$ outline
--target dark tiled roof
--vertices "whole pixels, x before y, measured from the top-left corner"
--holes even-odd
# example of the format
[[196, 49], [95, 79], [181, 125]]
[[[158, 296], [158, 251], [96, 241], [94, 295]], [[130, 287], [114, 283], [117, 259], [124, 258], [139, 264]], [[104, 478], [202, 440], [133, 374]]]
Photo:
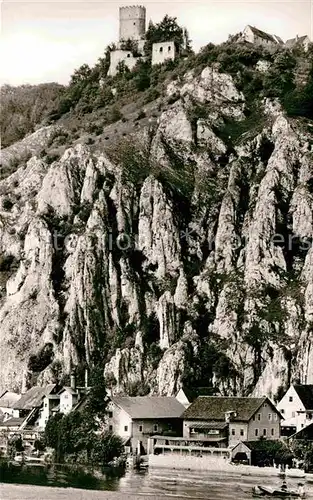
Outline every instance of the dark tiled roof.
[[21, 397], [16, 403], [14, 403], [12, 407], [20, 410], [25, 409], [30, 410], [35, 407], [40, 407], [42, 403], [42, 398], [47, 395], [48, 395], [53, 391], [56, 386], [55, 384], [51, 384], [43, 387], [35, 386], [30, 389], [24, 394]]
[[6, 421], [1, 423], [1, 427], [19, 427], [24, 422], [25, 418], [11, 418], [7, 420]]
[[249, 26], [250, 28], [254, 34], [260, 38], [276, 43], [278, 43], [277, 42], [273, 36], [257, 28], [250, 25]]
[[286, 42], [286, 46], [292, 47], [293, 46], [299, 43], [300, 43], [304, 42], [307, 37], [309, 36], [305, 35], [297, 38], [288, 39]]
[[301, 385], [295, 384], [294, 387], [306, 410], [313, 410], [313, 385]]
[[211, 422], [203, 423], [205, 422], [201, 422], [193, 424], [193, 427], [197, 429], [217, 429], [222, 430], [227, 428], [228, 426], [229, 425], [225, 422]]
[[236, 412], [236, 416], [231, 417], [233, 421], [249, 421], [264, 402], [267, 401], [272, 404], [266, 397], [260, 398], [236, 397], [218, 397], [200, 396], [184, 411], [182, 418], [190, 420], [194, 419], [216, 421], [225, 421], [225, 413], [231, 411]]
[[313, 440], [313, 423], [310, 423], [305, 427], [301, 429], [297, 432], [289, 437], [288, 439], [297, 439], [302, 440], [300, 439], [309, 440]]
[[185, 408], [181, 403], [179, 403], [175, 397], [142, 396], [132, 397], [127, 396], [125, 397], [118, 397], [112, 398], [113, 403], [114, 403], [128, 413], [131, 418], [138, 419], [161, 418], [179, 418], [182, 414]]

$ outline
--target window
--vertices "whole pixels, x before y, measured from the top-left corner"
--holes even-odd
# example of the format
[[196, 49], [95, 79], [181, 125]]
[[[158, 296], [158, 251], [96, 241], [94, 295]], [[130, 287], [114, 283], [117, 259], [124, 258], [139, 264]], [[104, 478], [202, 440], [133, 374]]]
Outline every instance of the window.
[[292, 418], [296, 417], [295, 416], [295, 412], [293, 411], [291, 415]]
[[65, 394], [64, 397], [64, 399], [68, 399], [68, 394]]
[[113, 426], [111, 425], [109, 425], [109, 431], [112, 432], [113, 430]]
[[291, 396], [289, 396], [289, 402], [293, 402], [293, 397]]
[[128, 430], [128, 426], [124, 426], [124, 432], [127, 432]]
[[160, 53], [164, 52], [163, 51], [163, 47], [160, 47]]
[[169, 46], [168, 49], [169, 53], [171, 50], [171, 46]]
[[240, 435], [243, 436], [244, 436], [244, 429], [240, 429]]
[[272, 415], [270, 412], [268, 415], [268, 420], [271, 421], [272, 419]]
[[139, 432], [142, 432], [143, 430], [143, 426], [141, 425], [139, 425]]
[[278, 417], [278, 416], [275, 412], [274, 416], [274, 420], [277, 421]]
[[156, 423], [154, 426], [154, 432], [157, 432], [158, 430], [158, 426]]
[[274, 428], [272, 428], [271, 431], [271, 436], [274, 436]]
[[130, 54], [127, 54], [127, 58], [130, 58]]
[[259, 412], [257, 416], [258, 417], [258, 421], [262, 420], [261, 419], [261, 415]]
[[284, 414], [286, 412], [284, 411], [286, 410], [282, 409], [280, 410], [281, 414]]
[[253, 419], [254, 422], [255, 420], [255, 416], [254, 414], [252, 419]]
[[114, 412], [110, 411], [108, 413], [108, 418], [113, 418], [113, 413]]
[[235, 428], [234, 430], [233, 428], [231, 432], [234, 437], [235, 435]]
[[267, 430], [265, 427], [263, 430], [263, 436], [266, 436], [267, 434]]
[[258, 437], [259, 433], [257, 427], [255, 430], [255, 436]]

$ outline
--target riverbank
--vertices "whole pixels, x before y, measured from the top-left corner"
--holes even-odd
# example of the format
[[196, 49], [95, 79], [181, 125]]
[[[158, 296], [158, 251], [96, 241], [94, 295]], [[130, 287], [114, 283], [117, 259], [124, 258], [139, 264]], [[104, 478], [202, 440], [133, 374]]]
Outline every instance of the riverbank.
[[106, 491], [85, 490], [70, 488], [54, 488], [41, 486], [6, 484], [0, 483], [0, 492], [1, 500], [72, 500], [125, 500], [125, 498], [132, 500], [160, 500], [173, 499], [173, 497], [164, 495], [160, 496], [150, 495], [128, 494], [116, 492]]

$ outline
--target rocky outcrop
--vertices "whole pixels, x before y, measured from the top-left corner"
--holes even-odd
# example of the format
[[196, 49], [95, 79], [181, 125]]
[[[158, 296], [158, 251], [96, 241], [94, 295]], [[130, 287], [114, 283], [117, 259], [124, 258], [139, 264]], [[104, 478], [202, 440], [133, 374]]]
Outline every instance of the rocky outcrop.
[[[78, 365], [102, 365], [107, 382], [113, 392], [173, 394], [185, 383], [212, 386], [217, 393], [273, 396], [292, 379], [313, 384], [313, 250], [312, 135], [295, 121], [287, 119], [277, 102], [268, 100], [261, 103], [264, 127], [249, 130], [236, 145], [223, 129], [230, 121], [235, 125], [245, 119], [245, 100], [230, 75], [221, 73], [216, 65], [205, 68], [198, 77], [191, 72], [169, 85], [166, 93], [176, 100], [162, 112], [153, 137], [147, 142], [148, 154], [145, 175], [134, 169], [131, 181], [125, 174], [125, 159], [110, 161], [106, 151], [90, 151], [87, 146], [78, 145], [68, 149], [53, 164], [35, 156], [0, 184], [0, 351], [1, 389], [11, 389], [31, 384], [36, 379], [41, 383], [55, 380]], [[127, 153], [128, 169], [136, 162], [130, 149]], [[46, 138], [52, 130], [41, 131]], [[204, 111], [197, 118], [196, 109]]]

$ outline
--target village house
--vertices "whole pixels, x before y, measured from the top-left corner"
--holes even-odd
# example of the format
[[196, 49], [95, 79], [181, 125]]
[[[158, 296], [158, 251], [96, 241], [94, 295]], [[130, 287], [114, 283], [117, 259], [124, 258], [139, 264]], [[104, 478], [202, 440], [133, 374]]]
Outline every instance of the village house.
[[20, 399], [13, 405], [13, 418], [22, 418], [23, 422], [20, 427], [21, 430], [27, 427], [33, 427], [39, 430], [44, 430], [47, 421], [51, 413], [51, 408], [53, 405], [48, 404], [48, 400], [54, 400], [57, 394], [58, 388], [56, 384], [52, 384], [45, 386], [34, 386], [25, 393], [21, 395]]
[[74, 410], [77, 405], [88, 392], [90, 388], [89, 389], [88, 382], [88, 372], [86, 369], [85, 374], [85, 386], [77, 387], [76, 384], [76, 376], [73, 372], [70, 377], [70, 386], [66, 386], [61, 389], [58, 393], [59, 401], [59, 405], [53, 409], [54, 412], [60, 412], [64, 414], [67, 414]]
[[122, 397], [113, 397], [107, 407], [109, 430], [120, 436], [123, 440], [124, 446], [128, 446], [127, 451], [143, 454], [147, 453], [147, 447], [148, 437], [154, 434], [182, 435], [182, 423], [181, 416], [185, 408], [175, 397], [140, 396], [134, 397], [124, 396]]
[[20, 396], [20, 395], [14, 392], [6, 391], [0, 396], [0, 420], [4, 421], [13, 416], [13, 405], [19, 400]]
[[299, 431], [311, 423], [313, 418], [313, 385], [308, 385], [292, 384], [277, 405], [277, 408], [283, 416], [284, 420], [282, 423], [282, 435], [289, 436]]
[[182, 416], [183, 420], [183, 436], [187, 438], [193, 437], [201, 440], [205, 437], [211, 440], [212, 446], [221, 447], [233, 447], [241, 441], [255, 441], [261, 438], [271, 440], [276, 440], [280, 438], [280, 423], [282, 416], [271, 401], [266, 397], [261, 398], [241, 397], [220, 397], [200, 396], [185, 410]]
[[247, 25], [242, 33], [239, 34], [237, 41], [242, 42], [246, 42], [265, 47], [270, 48], [274, 48], [278, 46], [283, 46], [284, 43], [282, 39], [276, 35], [269, 34], [257, 28], [250, 25]]
[[309, 49], [310, 43], [311, 43], [310, 38], [306, 35], [299, 37], [298, 34], [295, 38], [289, 39], [287, 40], [285, 44], [286, 48], [302, 48], [306, 53]]

